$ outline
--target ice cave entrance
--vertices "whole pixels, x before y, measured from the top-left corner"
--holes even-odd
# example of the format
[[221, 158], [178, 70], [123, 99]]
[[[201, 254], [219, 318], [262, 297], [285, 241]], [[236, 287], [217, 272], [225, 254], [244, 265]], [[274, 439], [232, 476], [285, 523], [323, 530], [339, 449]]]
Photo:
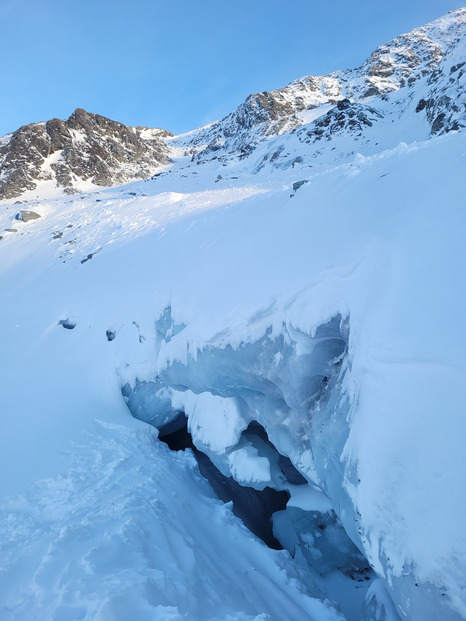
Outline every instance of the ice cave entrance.
[[[206, 454], [195, 447], [188, 429], [187, 419], [184, 413], [180, 413], [171, 423], [159, 429], [159, 439], [167, 444], [174, 451], [191, 449], [196, 459], [202, 476], [208, 480], [216, 495], [224, 502], [232, 502], [233, 513], [242, 520], [246, 527], [272, 549], [283, 549], [283, 547], [273, 534], [272, 517], [275, 512], [284, 510], [290, 497], [289, 493], [285, 491], [278, 491], [269, 487], [259, 490], [241, 485], [231, 477], [227, 477], [218, 470]], [[256, 424], [258, 432], [266, 435], [265, 430], [260, 425]], [[301, 477], [289, 461], [289, 469], [295, 471], [295, 476]], [[252, 423], [248, 428], [254, 428]]]
[[[230, 346], [204, 348], [184, 362], [174, 360], [154, 378], [124, 385], [122, 391], [132, 415], [158, 428], [160, 439], [174, 451], [191, 450], [197, 461], [201, 475], [208, 480], [218, 498], [232, 504], [232, 510], [252, 533], [273, 549], [285, 549], [306, 572], [322, 597], [338, 602], [348, 621], [361, 621], [365, 595], [375, 576], [367, 561], [341, 523], [330, 502], [331, 496], [342, 499], [340, 454], [348, 436], [348, 400], [342, 387], [351, 369], [348, 356], [349, 320], [338, 314], [308, 334], [288, 323], [278, 336], [268, 329], [257, 341], [243, 343], [236, 349]], [[318, 488], [299, 472], [290, 459], [311, 450], [315, 462], [328, 465], [325, 489]], [[236, 466], [245, 464], [230, 459], [242, 451], [268, 463], [269, 476], [257, 481], [249, 471], [239, 477]], [[185, 328], [184, 324], [176, 324], [168, 307], [155, 325], [159, 343], [167, 343]], [[217, 447], [217, 430], [228, 434], [234, 420], [246, 422], [231, 448]], [[224, 420], [226, 431], [221, 427]]]

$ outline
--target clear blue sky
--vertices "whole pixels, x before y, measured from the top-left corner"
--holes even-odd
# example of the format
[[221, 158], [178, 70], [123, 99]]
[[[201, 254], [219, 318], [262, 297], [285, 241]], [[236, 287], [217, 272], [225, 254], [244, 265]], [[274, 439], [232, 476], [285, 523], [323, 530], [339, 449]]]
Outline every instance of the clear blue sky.
[[303, 75], [315, 75], [360, 65], [376, 46], [463, 5], [452, 0], [293, 0], [111, 0], [0, 0], [0, 51], [1, 57], [0, 136], [24, 124], [56, 117], [66, 119], [77, 106], [128, 124], [163, 127], [177, 133], [205, 124], [228, 113], [250, 93], [277, 88]]

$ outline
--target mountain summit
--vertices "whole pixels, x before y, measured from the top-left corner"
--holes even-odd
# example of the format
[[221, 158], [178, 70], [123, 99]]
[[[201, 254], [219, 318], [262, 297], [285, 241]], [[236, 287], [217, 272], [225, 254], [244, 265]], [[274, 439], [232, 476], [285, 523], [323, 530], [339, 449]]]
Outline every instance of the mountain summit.
[[[406, 121], [414, 109], [429, 124], [418, 133], [418, 139], [466, 127], [466, 89], [462, 59], [465, 55], [466, 9], [462, 8], [411, 32], [397, 37], [376, 49], [359, 68], [336, 71], [328, 75], [303, 77], [278, 90], [251, 95], [234, 111], [219, 121], [178, 138], [163, 130], [127, 126], [78, 108], [66, 121], [57, 119], [25, 126], [0, 140], [0, 200], [23, 196], [34, 197], [36, 188], [49, 194], [59, 191], [69, 194], [97, 187], [107, 187], [149, 177], [170, 162], [177, 146], [183, 146], [192, 158], [201, 163], [214, 159], [224, 163], [249, 157], [260, 144], [278, 135], [293, 132], [302, 144], [295, 157], [294, 164], [313, 156], [316, 142], [332, 140], [344, 131], [356, 138], [359, 143], [372, 142], [372, 150], [377, 150], [378, 137], [372, 132], [366, 137], [364, 132], [375, 124], [402, 140]], [[272, 151], [262, 154], [266, 161], [273, 161], [275, 165], [289, 164], [291, 160], [278, 146]]]
[[[244, 157], [250, 154], [261, 141], [272, 136], [295, 130], [303, 125], [309, 125], [309, 134], [319, 140], [323, 137], [332, 138], [336, 130], [344, 126], [355, 134], [359, 130], [372, 124], [367, 118], [367, 111], [372, 119], [383, 119], [389, 102], [396, 111], [397, 123], [417, 97], [416, 104], [426, 117], [433, 135], [466, 126], [466, 99], [462, 65], [457, 59], [465, 57], [466, 9], [460, 8], [431, 23], [400, 36], [377, 48], [359, 68], [333, 72], [327, 75], [303, 77], [278, 90], [251, 95], [234, 111], [221, 120], [195, 133], [190, 142], [197, 159], [203, 160], [220, 156], [227, 159], [233, 153]], [[346, 115], [341, 114], [342, 108], [336, 104], [343, 100], [351, 104]], [[314, 126], [313, 121], [320, 116], [319, 111], [327, 116]]]
[[100, 186], [112, 186], [136, 179], [147, 178], [161, 165], [169, 163], [168, 150], [164, 140], [170, 133], [166, 131], [141, 127], [132, 128], [79, 108], [66, 120], [53, 119], [44, 123], [34, 123], [20, 128], [10, 136], [6, 136], [0, 145], [0, 200], [21, 196], [27, 190], [34, 190], [38, 185], [47, 182], [49, 187], [62, 188], [65, 194], [72, 194], [87, 187]]

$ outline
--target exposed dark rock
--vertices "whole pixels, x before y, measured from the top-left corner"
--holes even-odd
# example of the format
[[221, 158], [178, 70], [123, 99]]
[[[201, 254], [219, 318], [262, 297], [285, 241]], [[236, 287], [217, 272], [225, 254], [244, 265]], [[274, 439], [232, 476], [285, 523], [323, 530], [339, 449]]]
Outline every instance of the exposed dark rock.
[[433, 135], [440, 135], [453, 131], [457, 131], [466, 127], [466, 81], [462, 67], [465, 63], [459, 63], [453, 64], [449, 57], [451, 53], [446, 55], [444, 60], [436, 71], [428, 80], [430, 88], [425, 98], [425, 113]]
[[291, 165], [292, 168], [294, 168], [296, 164], [302, 164], [303, 162], [304, 161], [302, 156], [298, 156], [292, 160], [290, 165]]
[[[41, 167], [50, 152], [48, 141], [45, 134], [45, 126], [41, 124], [35, 124], [24, 126], [17, 130], [6, 144], [0, 148], [0, 171], [5, 177], [0, 183], [0, 199], [11, 198], [18, 196], [26, 190], [33, 190], [36, 186], [35, 180], [41, 177]], [[46, 178], [45, 174], [41, 178]]]
[[89, 253], [86, 257], [81, 260], [81, 264], [83, 264], [93, 258], [93, 257], [95, 253]]
[[347, 99], [340, 102], [326, 114], [319, 118], [307, 127], [297, 132], [298, 138], [304, 142], [313, 142], [324, 139], [329, 141], [336, 133], [345, 132], [349, 134], [362, 131], [366, 127], [372, 127], [373, 123], [383, 118], [381, 112], [369, 106], [353, 102]]
[[457, 64], [452, 66], [450, 70], [450, 73], [453, 73], [457, 71], [466, 64], [466, 62], [461, 62]]
[[433, 134], [438, 133], [443, 129], [444, 129], [445, 113], [440, 113], [435, 119], [432, 125], [432, 132]]
[[293, 191], [295, 192], [303, 185], [309, 182], [308, 180], [302, 180], [293, 183]]
[[71, 330], [75, 328], [77, 324], [77, 322], [72, 318], [67, 318], [59, 321], [59, 325], [63, 326], [66, 329]]
[[[0, 149], [0, 172], [4, 175], [0, 185], [0, 199], [9, 199], [20, 195], [27, 190], [34, 190], [40, 180], [52, 180], [69, 195], [78, 191], [79, 181], [88, 181], [101, 186], [111, 186], [137, 179], [149, 178], [156, 167], [169, 162], [168, 149], [164, 139], [172, 134], [163, 130], [140, 128], [133, 128], [78, 108], [67, 120], [53, 119], [44, 123], [36, 123], [22, 127], [12, 134], [11, 138]], [[47, 158], [57, 153], [49, 167], [45, 166]]]
[[336, 103], [337, 108], [340, 110], [344, 110], [348, 108], [351, 104], [350, 100], [348, 98], [344, 98], [346, 99], [341, 100]]
[[107, 330], [106, 331], [106, 336], [108, 341], [112, 341], [115, 339], [116, 335], [116, 331], [114, 330], [109, 329]]
[[364, 98], [367, 98], [379, 95], [381, 94], [381, 91], [374, 85], [370, 85], [363, 95]]
[[37, 213], [33, 211], [23, 210], [20, 211], [20, 212], [16, 214], [15, 219], [20, 220], [26, 223], [28, 221], [37, 219], [41, 217], [40, 214]]

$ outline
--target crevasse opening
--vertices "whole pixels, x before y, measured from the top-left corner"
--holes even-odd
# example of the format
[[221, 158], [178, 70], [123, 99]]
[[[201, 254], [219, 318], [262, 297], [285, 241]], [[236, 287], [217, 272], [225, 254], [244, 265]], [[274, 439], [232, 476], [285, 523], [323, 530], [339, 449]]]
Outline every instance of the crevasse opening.
[[[174, 450], [190, 449], [196, 457], [201, 474], [207, 479], [220, 499], [232, 503], [232, 510], [252, 532], [273, 549], [285, 548], [309, 574], [325, 596], [338, 602], [349, 620], [364, 618], [364, 596], [376, 576], [362, 553], [357, 530], [357, 513], [344, 487], [345, 465], [341, 455], [348, 436], [352, 400], [350, 362], [348, 354], [349, 319], [337, 315], [308, 333], [284, 322], [280, 335], [268, 329], [260, 339], [234, 347], [228, 344], [220, 347], [209, 346], [197, 351], [195, 356], [188, 352], [185, 361], [173, 360], [154, 377], [122, 386], [128, 407], [134, 416], [158, 428], [160, 438]], [[169, 308], [164, 313], [158, 325], [159, 345], [181, 337], [185, 325], [174, 325]]]
[[273, 534], [272, 517], [275, 512], [284, 510], [291, 495], [286, 490], [279, 491], [267, 486], [261, 490], [239, 484], [234, 478], [225, 476], [212, 462], [207, 455], [195, 447], [188, 429], [187, 420], [185, 414], [180, 414], [175, 420], [159, 429], [159, 439], [164, 442], [174, 451], [189, 449], [193, 452], [201, 473], [209, 482], [218, 498], [225, 502], [232, 502], [232, 509], [234, 514], [241, 519], [245, 526], [269, 547], [275, 549], [284, 549], [281, 544]]

